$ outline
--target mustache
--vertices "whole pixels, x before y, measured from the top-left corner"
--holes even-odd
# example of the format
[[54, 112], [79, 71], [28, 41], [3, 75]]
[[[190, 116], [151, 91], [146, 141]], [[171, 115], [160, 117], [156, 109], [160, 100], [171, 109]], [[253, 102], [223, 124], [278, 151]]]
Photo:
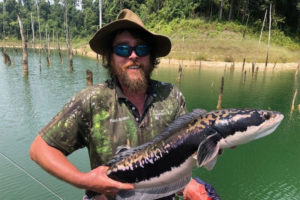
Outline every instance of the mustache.
[[143, 67], [139, 62], [135, 61], [130, 61], [124, 65], [124, 68], [127, 69], [128, 67], [135, 66]]

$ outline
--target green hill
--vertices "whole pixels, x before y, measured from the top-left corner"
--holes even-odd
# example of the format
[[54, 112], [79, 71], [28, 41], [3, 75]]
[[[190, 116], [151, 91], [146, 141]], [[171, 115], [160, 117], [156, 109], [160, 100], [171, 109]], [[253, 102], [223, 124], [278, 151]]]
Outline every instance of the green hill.
[[[173, 45], [172, 51], [168, 57], [172, 58], [188, 60], [222, 61], [232, 62], [235, 61], [242, 61], [245, 57], [248, 62], [265, 62], [266, 58], [268, 38], [268, 31], [265, 30], [262, 35], [261, 42], [259, 46], [260, 29], [252, 27], [246, 27], [237, 23], [231, 22], [226, 22], [222, 23], [214, 21], [212, 22], [206, 22], [201, 19], [180, 20], [176, 19], [167, 24], [158, 22], [154, 22], [148, 26], [153, 31], [167, 35], [171, 38]], [[284, 33], [278, 30], [271, 30], [271, 36], [269, 56], [269, 62], [285, 63], [286, 62], [300, 62], [300, 41], [295, 41], [289, 37], [284, 35]], [[245, 31], [245, 38], [243, 36]]]

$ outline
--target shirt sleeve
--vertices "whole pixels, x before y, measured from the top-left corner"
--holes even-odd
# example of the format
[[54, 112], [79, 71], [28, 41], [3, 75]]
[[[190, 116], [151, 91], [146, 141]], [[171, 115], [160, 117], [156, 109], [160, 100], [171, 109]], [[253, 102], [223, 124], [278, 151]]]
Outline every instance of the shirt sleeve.
[[51, 146], [56, 148], [66, 155], [70, 154], [74, 151], [85, 146], [90, 128], [89, 111], [90, 98], [88, 94], [87, 95], [87, 90], [83, 90], [75, 95], [63, 108], [39, 133], [46, 143]]

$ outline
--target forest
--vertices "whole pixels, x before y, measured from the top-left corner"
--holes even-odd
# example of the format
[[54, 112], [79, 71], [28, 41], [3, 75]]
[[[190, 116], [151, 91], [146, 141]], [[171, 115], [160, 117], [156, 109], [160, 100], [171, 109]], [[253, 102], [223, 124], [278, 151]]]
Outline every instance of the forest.
[[40, 22], [40, 32], [42, 38], [49, 37], [64, 37], [65, 33], [65, 14], [67, 10], [67, 20], [68, 20], [71, 38], [90, 38], [100, 26], [104, 25], [115, 19], [121, 8], [130, 8], [138, 14], [150, 29], [156, 24], [162, 23], [165, 24], [177, 19], [203, 19], [207, 22], [215, 21], [222, 22], [226, 22], [231, 21], [238, 24], [252, 26], [259, 32], [263, 20], [271, 4], [272, 10], [272, 29], [277, 29], [299, 42], [300, 34], [300, 0], [207, 0], [101, 0], [62, 0], [2, 0], [0, 3], [0, 17], [2, 24], [0, 27], [0, 39], [12, 38], [21, 39], [18, 18], [18, 14], [22, 17], [24, 29], [28, 42], [32, 39], [34, 34], [39, 35], [39, 29], [38, 25]]

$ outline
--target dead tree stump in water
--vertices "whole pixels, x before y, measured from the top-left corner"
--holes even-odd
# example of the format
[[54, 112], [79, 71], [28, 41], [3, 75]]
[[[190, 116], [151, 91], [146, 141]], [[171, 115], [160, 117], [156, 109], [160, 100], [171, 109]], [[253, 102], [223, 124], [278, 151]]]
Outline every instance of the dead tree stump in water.
[[294, 94], [291, 107], [290, 112], [291, 113], [294, 111], [295, 107], [295, 102], [298, 91], [298, 89], [296, 89], [294, 93]]
[[91, 70], [90, 72], [89, 68], [87, 71], [86, 69], [86, 86], [92, 86], [93, 84], [93, 74]]
[[23, 52], [22, 57], [22, 64], [25, 77], [26, 76], [28, 75], [28, 61], [27, 44], [26, 39], [24, 35], [24, 32], [22, 20], [20, 16], [20, 12], [17, 17], [19, 22], [21, 38], [22, 38], [22, 48]]
[[252, 62], [252, 80], [254, 76], [255, 64], [256, 63]]
[[219, 109], [217, 110], [222, 109], [222, 105], [221, 107], [222, 101], [223, 92], [224, 84], [224, 76], [222, 76], [220, 90], [218, 100], [217, 107], [215, 108]]
[[11, 65], [11, 61], [10, 56], [6, 53], [5, 49], [2, 48], [2, 50], [3, 62], [9, 66]]
[[244, 77], [243, 84], [245, 84], [247, 71], [245, 69], [244, 73]]
[[245, 65], [245, 59], [246, 61], [245, 57], [243, 60], [242, 71], [243, 73]]
[[181, 81], [182, 73], [182, 67], [180, 63], [178, 69], [177, 81], [180, 82]]
[[63, 63], [63, 59], [62, 55], [59, 41], [59, 36], [57, 32], [57, 47], [60, 60], [61, 65]]

